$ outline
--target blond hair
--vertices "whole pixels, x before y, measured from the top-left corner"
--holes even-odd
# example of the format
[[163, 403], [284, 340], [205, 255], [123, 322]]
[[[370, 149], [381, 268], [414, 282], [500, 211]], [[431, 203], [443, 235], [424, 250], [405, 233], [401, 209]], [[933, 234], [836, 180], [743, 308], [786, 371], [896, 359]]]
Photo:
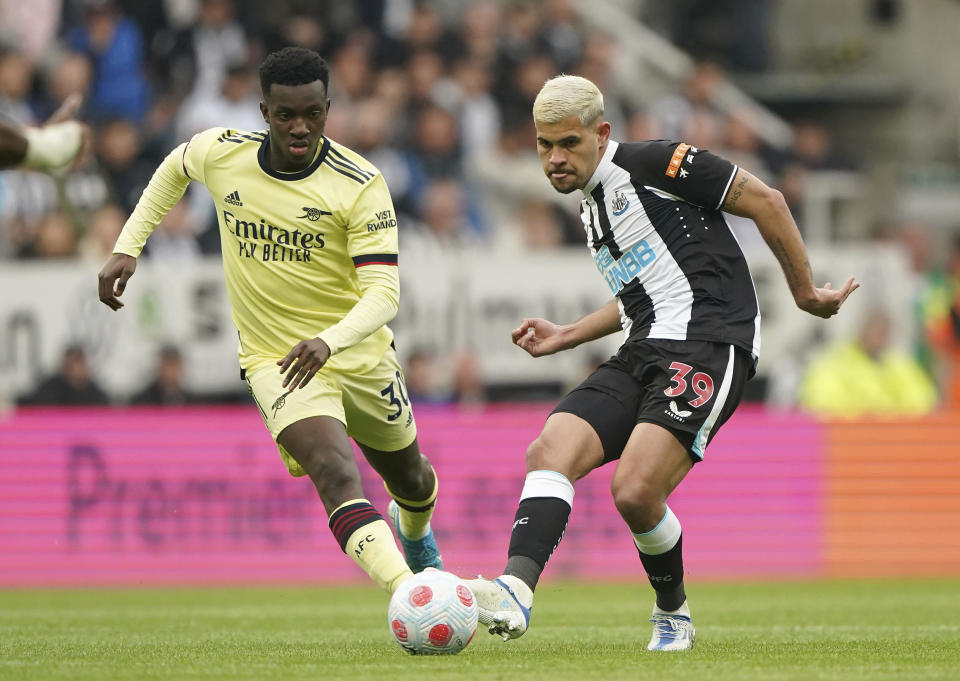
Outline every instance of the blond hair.
[[589, 80], [579, 76], [562, 74], [546, 81], [538, 94], [533, 105], [533, 114], [535, 121], [546, 123], [556, 123], [576, 114], [582, 125], [592, 124], [602, 118], [604, 111], [603, 96], [595, 84]]

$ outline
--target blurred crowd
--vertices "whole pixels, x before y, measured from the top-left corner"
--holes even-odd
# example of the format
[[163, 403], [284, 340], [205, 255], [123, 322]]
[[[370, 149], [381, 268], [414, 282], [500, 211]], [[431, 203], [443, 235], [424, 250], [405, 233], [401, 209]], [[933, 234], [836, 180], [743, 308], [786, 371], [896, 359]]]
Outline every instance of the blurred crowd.
[[[468, 247], [547, 249], [584, 242], [575, 202], [556, 194], [544, 180], [535, 154], [531, 104], [543, 81], [562, 71], [592, 78], [605, 91], [607, 115], [621, 139], [679, 138], [721, 153], [782, 188], [795, 209], [801, 211], [805, 172], [844, 164], [835, 156], [825, 128], [810, 122], [797, 123], [794, 148], [780, 150], [761, 141], [746, 111], [722, 112], [714, 105], [714, 92], [725, 76], [717, 61], [700, 61], [681, 92], [641, 102], [619, 90], [613, 75], [618, 50], [611, 37], [587, 30], [574, 11], [572, 0], [454, 2], [368, 0], [346, 3], [281, 0], [265, 4], [250, 0], [169, 0], [147, 3], [130, 0], [40, 0], [27, 4], [1, 0], [0, 11], [0, 115], [26, 124], [42, 123], [71, 92], [86, 96], [81, 118], [94, 126], [95, 152], [92, 161], [60, 181], [34, 173], [0, 173], [0, 258], [86, 258], [98, 263], [109, 253], [117, 234], [159, 161], [172, 147], [209, 126], [262, 129], [256, 68], [265, 53], [291, 43], [308, 46], [326, 56], [332, 67], [328, 136], [364, 154], [386, 177], [403, 223], [404, 248], [438, 249]], [[185, 202], [168, 215], [149, 244], [145, 257], [187, 259], [219, 251], [214, 209], [201, 188], [192, 188]]]
[[[763, 141], [748, 110], [732, 111], [717, 107], [716, 90], [726, 79], [725, 67], [754, 71], [765, 67], [765, 48], [759, 40], [729, 39], [727, 58], [717, 49], [701, 61], [670, 95], [646, 97], [637, 83], [627, 93], [615, 74], [620, 51], [614, 39], [585, 27], [570, 0], [435, 1], [401, 0], [273, 0], [267, 4], [253, 0], [34, 0], [29, 3], [0, 0], [0, 116], [28, 124], [41, 123], [73, 92], [86, 98], [80, 117], [94, 128], [93, 158], [63, 178], [19, 171], [0, 172], [0, 260], [74, 258], [101, 265], [158, 163], [171, 148], [209, 126], [262, 130], [256, 67], [266, 53], [292, 43], [315, 49], [331, 63], [331, 109], [325, 134], [363, 154], [381, 170], [390, 187], [401, 223], [401, 247], [432, 253], [447, 249], [544, 250], [584, 243], [575, 199], [557, 194], [544, 179], [535, 151], [531, 105], [543, 81], [561, 72], [581, 74], [595, 81], [605, 94], [606, 115], [619, 139], [667, 138], [687, 141], [722, 154], [783, 191], [802, 228], [807, 179], [817, 171], [855, 169], [836, 150], [827, 129], [814, 121], [793, 121], [793, 145], [782, 149]], [[941, 279], [918, 287], [918, 318], [927, 353], [913, 357], [936, 393], [950, 394], [949, 366], [960, 342], [958, 260], [921, 273]], [[182, 261], [220, 252], [214, 207], [202, 187], [192, 186], [184, 200], [167, 215], [148, 244], [144, 258]], [[414, 356], [408, 369], [412, 392], [430, 400], [482, 400], [484, 388], [475, 357], [466, 351], [457, 365], [457, 387], [433, 391], [424, 365], [431, 358]], [[764, 36], [762, 2], [744, 2], [753, 36]], [[810, 379], [802, 395], [837, 391]], [[169, 395], [160, 391], [156, 401], [188, 403], [189, 394]], [[167, 348], [158, 359], [158, 366], [175, 363], [176, 348]], [[60, 374], [82, 363], [69, 348]], [[810, 398], [807, 406], [818, 410], [822, 401]], [[875, 342], [866, 357], [880, 356]], [[685, 3], [688, 12], [705, 3]], [[70, 379], [58, 388], [69, 393]]]

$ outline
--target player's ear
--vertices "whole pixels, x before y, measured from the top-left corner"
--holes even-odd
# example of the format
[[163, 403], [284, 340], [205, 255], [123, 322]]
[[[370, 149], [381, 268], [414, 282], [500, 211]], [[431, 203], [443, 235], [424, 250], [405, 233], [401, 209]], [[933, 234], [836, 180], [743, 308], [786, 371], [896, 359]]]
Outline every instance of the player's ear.
[[601, 144], [605, 143], [609, 139], [611, 131], [611, 124], [607, 121], [603, 121], [598, 124], [596, 128], [596, 133]]
[[265, 122], [269, 122], [268, 117], [268, 110], [267, 106], [265, 102], [260, 102], [259, 106], [263, 118]]

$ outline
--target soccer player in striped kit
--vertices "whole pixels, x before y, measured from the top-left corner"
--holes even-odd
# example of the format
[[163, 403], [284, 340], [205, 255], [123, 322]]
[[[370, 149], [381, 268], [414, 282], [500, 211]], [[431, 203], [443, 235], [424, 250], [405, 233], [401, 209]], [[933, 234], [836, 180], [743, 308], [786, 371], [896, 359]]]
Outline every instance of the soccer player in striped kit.
[[739, 403], [745, 382], [753, 375], [760, 348], [760, 315], [751, 275], [740, 248], [723, 215], [723, 211], [752, 219], [781, 265], [798, 308], [825, 319], [834, 315], [858, 284], [852, 277], [838, 290], [814, 285], [802, 238], [781, 194], [736, 165], [692, 144], [664, 141], [621, 143], [611, 139], [611, 125], [603, 120], [603, 96], [592, 81], [564, 74], [545, 83], [533, 105], [539, 155], [548, 180], [559, 193], [582, 192], [581, 216], [589, 250], [614, 299], [609, 304], [570, 324], [556, 324], [540, 318], [525, 319], [512, 333], [513, 343], [538, 358], [620, 331], [624, 345], [557, 405], [526, 454], [527, 474], [513, 525], [506, 566], [497, 580], [472, 580], [483, 624], [506, 640], [521, 636], [529, 626], [534, 589], [549, 557], [561, 541], [573, 504], [575, 482], [603, 464], [617, 462], [611, 486], [615, 504], [628, 527], [656, 597], [650, 650], [686, 650], [694, 645], [695, 633], [684, 588], [681, 523], [665, 501], [704, 453], [708, 444]]

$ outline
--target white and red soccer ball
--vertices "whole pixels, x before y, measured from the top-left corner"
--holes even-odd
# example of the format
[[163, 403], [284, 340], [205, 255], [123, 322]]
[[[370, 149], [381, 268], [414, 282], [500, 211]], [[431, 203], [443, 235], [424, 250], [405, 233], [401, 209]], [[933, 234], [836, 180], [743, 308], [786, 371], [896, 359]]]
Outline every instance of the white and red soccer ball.
[[410, 654], [457, 654], [467, 646], [476, 632], [478, 619], [478, 607], [473, 593], [463, 580], [449, 572], [434, 570], [425, 570], [403, 583], [392, 596], [388, 609], [388, 622], [392, 636]]

